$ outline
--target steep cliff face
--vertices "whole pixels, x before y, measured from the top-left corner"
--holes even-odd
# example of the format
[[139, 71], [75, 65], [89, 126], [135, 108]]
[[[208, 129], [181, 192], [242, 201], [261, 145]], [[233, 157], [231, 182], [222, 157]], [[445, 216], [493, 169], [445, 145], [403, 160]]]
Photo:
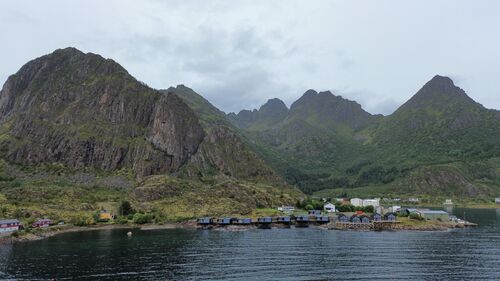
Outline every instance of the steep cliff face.
[[230, 123], [226, 118], [225, 113], [219, 110], [204, 98], [191, 89], [183, 85], [160, 91], [166, 94], [174, 94], [183, 100], [195, 113], [201, 122], [205, 132], [205, 136], [197, 152], [192, 158], [190, 162], [183, 170], [189, 177], [204, 176], [219, 172], [226, 176], [242, 179], [262, 180], [263, 181], [276, 183], [283, 185], [284, 183], [264, 161], [260, 158], [254, 152], [244, 140], [239, 130]]
[[165, 95], [147, 87], [136, 80], [114, 61], [92, 54], [85, 54], [73, 48], [67, 48], [39, 58], [29, 62], [7, 80], [0, 94], [0, 126], [1, 156], [12, 162], [22, 164], [36, 164], [44, 162], [58, 162], [75, 169], [90, 167], [106, 171], [121, 169], [131, 169], [139, 176], [176, 171], [193, 156], [206, 135], [193, 112], [174, 94]]

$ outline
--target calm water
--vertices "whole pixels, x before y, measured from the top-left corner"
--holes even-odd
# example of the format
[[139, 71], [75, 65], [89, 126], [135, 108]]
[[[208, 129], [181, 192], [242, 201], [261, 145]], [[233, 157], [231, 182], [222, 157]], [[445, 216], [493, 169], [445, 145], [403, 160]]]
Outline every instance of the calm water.
[[[126, 235], [127, 230], [104, 230], [76, 233], [69, 233], [43, 240], [0, 247], [0, 280], [44, 280], [54, 278], [58, 280], [262, 280], [473, 280], [500, 280], [500, 210], [483, 209], [479, 210], [466, 210], [467, 219], [481, 224], [479, 228], [454, 230], [445, 232], [359, 232], [331, 231], [312, 228], [290, 229], [253, 230], [238, 232], [199, 230], [180, 230], [134, 231], [134, 236], [129, 239]], [[463, 209], [455, 209], [454, 214], [463, 216]]]

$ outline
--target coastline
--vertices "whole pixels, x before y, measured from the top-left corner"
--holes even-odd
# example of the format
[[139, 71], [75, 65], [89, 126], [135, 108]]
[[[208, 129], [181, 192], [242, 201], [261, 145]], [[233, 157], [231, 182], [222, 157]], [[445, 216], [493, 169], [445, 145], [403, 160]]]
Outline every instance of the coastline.
[[60, 226], [55, 226], [43, 229], [39, 229], [35, 232], [27, 233], [16, 236], [11, 233], [6, 233], [0, 237], [0, 244], [5, 244], [19, 242], [24, 242], [41, 240], [65, 233], [90, 231], [112, 229], [137, 229], [146, 231], [149, 230], [174, 229], [179, 228], [196, 228], [196, 223], [192, 221], [186, 221], [188, 222], [172, 223], [168, 223], [160, 225], [152, 224], [146, 224], [142, 225], [134, 224], [105, 224], [101, 225], [79, 226], [68, 225]]
[[[183, 222], [159, 224], [146, 224], [142, 225], [134, 224], [108, 224], [85, 226], [75, 226], [71, 225], [59, 226], [55, 226], [43, 229], [38, 229], [33, 232], [16, 235], [12, 233], [0, 235], [0, 245], [10, 243], [34, 241], [41, 240], [65, 233], [113, 229], [135, 229], [145, 231], [172, 229], [207, 229], [219, 231], [243, 231], [260, 228], [254, 225], [250, 226], [235, 225], [223, 226], [216, 225], [204, 228], [197, 225], [193, 220]], [[408, 223], [408, 221], [400, 221], [392, 227], [387, 229], [379, 230], [363, 228], [356, 229], [343, 227], [339, 227], [334, 223], [315, 225], [308, 226], [323, 229], [343, 231], [446, 231], [450, 230], [478, 226], [475, 224], [470, 224], [466, 225], [458, 223], [441, 222], [415, 221]], [[277, 223], [272, 227], [279, 228], [285, 228]]]

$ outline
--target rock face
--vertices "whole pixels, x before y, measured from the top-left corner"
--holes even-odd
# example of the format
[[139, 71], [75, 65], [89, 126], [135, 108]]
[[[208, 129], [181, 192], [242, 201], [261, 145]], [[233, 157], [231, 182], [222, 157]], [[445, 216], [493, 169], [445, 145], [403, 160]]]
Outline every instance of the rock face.
[[139, 176], [176, 171], [187, 162], [197, 151], [205, 136], [204, 131], [193, 112], [174, 94], [166, 95], [149, 88], [136, 80], [116, 62], [94, 54], [85, 54], [73, 48], [66, 48], [52, 53], [29, 62], [7, 80], [0, 94], [0, 124], [1, 156], [12, 162], [22, 164], [36, 164], [44, 162], [58, 162], [75, 169], [90, 167], [107, 171], [122, 169], [131, 169]]
[[199, 119], [205, 131], [205, 137], [196, 154], [192, 158], [190, 163], [183, 171], [191, 177], [208, 175], [212, 171], [216, 170], [227, 176], [242, 179], [261, 179], [266, 182], [272, 182], [282, 184], [284, 183], [265, 162], [257, 156], [255, 152], [245, 143], [238, 129], [233, 126], [226, 118], [226, 114], [219, 110], [209, 102], [191, 89], [183, 85], [160, 91], [166, 94], [174, 94], [182, 99], [195, 113]]
[[286, 118], [289, 111], [284, 102], [279, 99], [275, 98], [273, 99], [269, 99], [265, 104], [261, 106], [259, 110], [241, 110], [238, 114], [232, 113], [228, 114], [227, 118], [236, 126], [243, 129], [254, 129], [259, 130], [265, 128], [272, 127], [282, 121]]

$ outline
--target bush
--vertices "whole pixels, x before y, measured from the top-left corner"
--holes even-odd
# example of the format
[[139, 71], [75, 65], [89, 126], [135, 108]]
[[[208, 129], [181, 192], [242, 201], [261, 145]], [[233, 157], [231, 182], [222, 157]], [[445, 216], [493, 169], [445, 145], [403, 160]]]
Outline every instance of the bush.
[[150, 213], [142, 214], [144, 213], [135, 213], [133, 217], [133, 222], [137, 224], [143, 224], [150, 223], [153, 221], [154, 217], [154, 215]]
[[128, 219], [125, 217], [121, 217], [117, 219], [116, 222], [116, 223], [121, 224], [126, 224], [128, 223]]
[[84, 226], [91, 225], [93, 222], [92, 218], [83, 216], [79, 216], [77, 217], [73, 217], [70, 221], [73, 225], [78, 226]]
[[418, 214], [416, 213], [411, 213], [409, 216], [410, 219], [418, 220], [421, 221], [425, 219]]
[[122, 201], [119, 207], [118, 213], [123, 216], [127, 216], [131, 214], [134, 214], [135, 212], [131, 205], [129, 201]]

